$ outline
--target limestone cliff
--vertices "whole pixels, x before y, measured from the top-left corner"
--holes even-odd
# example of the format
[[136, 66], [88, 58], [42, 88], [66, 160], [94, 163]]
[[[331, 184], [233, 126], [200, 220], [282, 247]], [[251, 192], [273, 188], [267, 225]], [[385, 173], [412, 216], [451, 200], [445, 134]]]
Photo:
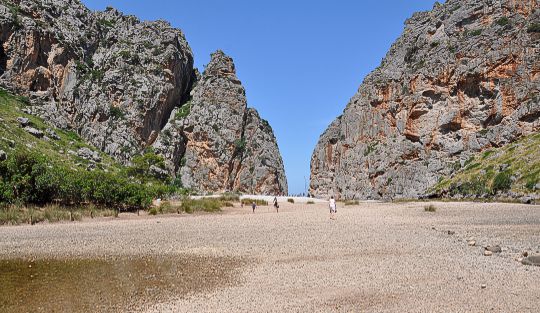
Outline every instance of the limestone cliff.
[[321, 136], [312, 156], [310, 192], [316, 196], [334, 195], [344, 198], [369, 199], [392, 198], [412, 198], [422, 196], [443, 177], [448, 176], [461, 167], [474, 153], [513, 142], [523, 136], [540, 131], [540, 3], [536, 0], [517, 1], [511, 0], [448, 0], [444, 5], [436, 4], [431, 12], [416, 13], [407, 21], [403, 34], [393, 45], [379, 67], [368, 75], [343, 112]]
[[184, 186], [202, 191], [238, 191], [262, 194], [287, 194], [287, 187], [283, 164], [272, 129], [266, 121], [261, 119], [256, 111], [248, 108], [244, 89], [237, 77], [233, 60], [220, 51], [213, 53], [211, 60], [201, 78], [192, 92], [192, 99], [183, 107], [174, 112], [169, 122], [155, 144], [156, 151], [168, 156], [169, 166], [178, 172]]
[[[183, 159], [187, 168], [172, 165], [170, 174], [176, 175], [178, 170], [183, 171], [187, 186], [206, 191], [249, 189], [243, 183], [261, 191], [286, 192], [282, 162], [272, 133], [266, 131], [262, 146], [272, 146], [271, 161], [261, 166], [247, 154], [248, 150], [233, 150], [230, 140], [244, 140], [244, 129], [251, 113], [247, 113], [244, 95], [236, 92], [241, 88], [239, 80], [227, 79], [229, 85], [222, 86], [213, 82], [212, 77], [219, 77], [220, 73], [207, 74], [200, 83], [201, 87], [192, 91], [197, 79], [197, 73], [193, 66], [193, 54], [182, 32], [164, 21], [143, 22], [132, 16], [127, 16], [110, 7], [105, 12], [91, 12], [77, 0], [1, 0], [0, 5], [0, 86], [29, 98], [31, 103], [26, 112], [39, 116], [60, 128], [74, 130], [91, 144], [124, 163], [129, 163], [133, 156], [154, 145], [165, 127], [178, 111], [187, 111], [191, 105], [194, 113], [188, 117], [193, 131], [185, 131], [172, 147], [160, 147], [164, 157], [172, 164], [178, 164]], [[200, 128], [216, 125], [220, 128], [219, 139], [205, 158], [199, 158], [198, 142], [202, 143]], [[226, 160], [229, 167], [209, 167], [216, 175], [206, 175], [204, 179], [189, 178], [200, 174], [194, 164], [205, 161], [220, 164]], [[242, 164], [253, 163], [254, 171], [249, 177], [254, 183], [247, 184]], [[220, 107], [216, 101], [225, 96], [224, 104], [231, 107]], [[188, 103], [191, 91], [194, 99]], [[216, 67], [217, 72], [227, 69]], [[261, 153], [261, 161], [267, 154]], [[199, 167], [203, 172], [208, 167]]]

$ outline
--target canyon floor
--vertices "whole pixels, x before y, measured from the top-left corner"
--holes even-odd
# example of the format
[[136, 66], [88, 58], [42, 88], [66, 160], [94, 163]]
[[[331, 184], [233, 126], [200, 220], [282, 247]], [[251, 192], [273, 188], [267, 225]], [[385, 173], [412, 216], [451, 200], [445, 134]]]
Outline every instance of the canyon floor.
[[[0, 312], [347, 312], [537, 312], [540, 301], [540, 267], [522, 265], [518, 260], [524, 252], [540, 254], [540, 206], [486, 203], [451, 203], [433, 202], [437, 212], [425, 212], [424, 207], [430, 203], [362, 203], [352, 206], [338, 205], [337, 220], [330, 220], [326, 204], [282, 203], [279, 214], [270, 207], [259, 207], [253, 214], [248, 206], [225, 209], [222, 214], [178, 215], [152, 217], [123, 214], [117, 219], [88, 220], [75, 223], [0, 228]], [[484, 246], [500, 245], [503, 252], [484, 257]], [[468, 246], [469, 239], [476, 240], [476, 246]]]

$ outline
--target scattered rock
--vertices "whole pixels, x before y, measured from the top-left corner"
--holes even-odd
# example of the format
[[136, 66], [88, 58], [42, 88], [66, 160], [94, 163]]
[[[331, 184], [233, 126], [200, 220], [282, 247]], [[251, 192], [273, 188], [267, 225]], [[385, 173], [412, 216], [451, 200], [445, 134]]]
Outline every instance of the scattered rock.
[[21, 127], [25, 127], [29, 125], [30, 123], [29, 119], [27, 118], [22, 117], [18, 117], [17, 120], [19, 123]]
[[476, 245], [476, 241], [472, 240], [470, 241], [468, 241], [468, 245], [471, 246], [475, 246]]
[[484, 256], [492, 256], [493, 254], [493, 252], [486, 250], [484, 252]]
[[537, 256], [529, 256], [523, 259], [521, 262], [524, 265], [536, 266], [540, 266], [540, 255], [535, 255]]
[[149, 168], [150, 173], [155, 177], [164, 178], [168, 177], [169, 173], [167, 170], [160, 168], [154, 165], [151, 165]]
[[92, 150], [86, 147], [82, 147], [84, 148], [80, 148], [77, 152], [77, 155], [82, 158], [86, 160], [97, 162], [101, 162], [101, 158], [98, 152]]
[[7, 154], [2, 150], [0, 150], [0, 161], [5, 161], [7, 158]]
[[455, 233], [455, 231], [453, 231], [449, 230], [448, 233], [448, 235], [454, 235]]
[[49, 128], [47, 128], [45, 132], [47, 133], [49, 137], [55, 140], [59, 140], [61, 139], [54, 130], [53, 130]]
[[29, 126], [25, 126], [27, 127], [24, 127], [24, 130], [30, 134], [38, 138], [42, 138], [44, 135], [45, 134], [41, 131], [35, 128]]
[[15, 146], [15, 141], [9, 139], [4, 137], [1, 138], [1, 139], [6, 142], [9, 146], [9, 147], [14, 148]]
[[529, 254], [528, 251], [524, 251], [522, 254], [523, 257], [528, 257]]
[[508, 170], [509, 165], [507, 164], [501, 164], [499, 167], [499, 169], [501, 172], [506, 170], [507, 168]]
[[481, 287], [481, 289], [486, 289], [487, 287], [487, 285], [486, 284], [482, 284]]
[[535, 199], [529, 196], [525, 196], [520, 198], [520, 202], [523, 204], [532, 204], [534, 200]]
[[488, 246], [484, 248], [486, 249], [484, 250], [489, 251], [493, 253], [500, 253], [502, 252], [502, 248], [498, 245], [494, 245], [496, 246]]
[[537, 183], [535, 187], [535, 190], [540, 190], [540, 183]]

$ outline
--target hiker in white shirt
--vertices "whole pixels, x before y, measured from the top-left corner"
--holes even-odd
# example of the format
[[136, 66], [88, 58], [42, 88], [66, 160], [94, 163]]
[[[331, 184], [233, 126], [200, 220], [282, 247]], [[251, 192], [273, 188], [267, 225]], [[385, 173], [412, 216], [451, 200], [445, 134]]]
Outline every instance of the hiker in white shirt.
[[332, 195], [329, 202], [330, 214], [330, 219], [335, 219], [335, 214], [337, 211], [336, 202], [333, 196]]

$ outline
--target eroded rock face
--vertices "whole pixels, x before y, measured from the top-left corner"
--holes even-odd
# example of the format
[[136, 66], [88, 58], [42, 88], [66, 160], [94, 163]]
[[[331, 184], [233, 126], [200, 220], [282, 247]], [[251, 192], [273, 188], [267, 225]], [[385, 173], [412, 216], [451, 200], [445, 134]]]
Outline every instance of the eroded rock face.
[[474, 153], [489, 148], [505, 145], [523, 136], [540, 130], [540, 34], [531, 26], [540, 23], [540, 5], [538, 1], [465, 1], [449, 0], [443, 5], [437, 4], [431, 12], [417, 13], [407, 21], [404, 33], [391, 48], [381, 65], [367, 77], [340, 117], [335, 120], [321, 136], [312, 156], [310, 193], [320, 197], [335, 196], [354, 199], [413, 198], [421, 196], [443, 176], [449, 175]]
[[126, 16], [111, 8], [103, 12], [91, 12], [77, 0], [7, 0], [0, 3], [0, 86], [29, 97], [33, 105], [26, 109], [61, 128], [74, 130], [90, 143], [127, 165], [133, 156], [151, 146], [166, 159], [169, 173], [180, 178], [184, 186], [199, 191], [216, 192], [229, 190], [269, 194], [287, 194], [287, 187], [282, 160], [271, 127], [252, 109], [247, 109], [244, 89], [237, 77], [232, 60], [221, 52], [215, 53], [203, 76], [194, 69], [192, 52], [182, 32], [163, 21], [143, 22], [132, 16]]
[[158, 133], [168, 120], [172, 110], [188, 96], [193, 76], [193, 55], [182, 32], [163, 21], [143, 22], [132, 16], [126, 16], [111, 8], [103, 12], [91, 12], [76, 0], [10, 0], [0, 3], [0, 84], [12, 91], [30, 96], [33, 105], [30, 111], [54, 123], [57, 127], [74, 129], [86, 140], [121, 161], [127, 162], [132, 156], [153, 143]]
[[156, 151], [166, 156], [169, 168], [178, 173], [184, 186], [201, 191], [237, 191], [262, 194], [287, 194], [287, 186], [282, 159], [272, 130], [266, 121], [262, 120], [254, 109], [248, 109], [244, 89], [237, 77], [233, 60], [220, 51], [213, 53], [210, 62], [191, 94], [193, 98], [185, 106], [175, 111], [154, 145]]

